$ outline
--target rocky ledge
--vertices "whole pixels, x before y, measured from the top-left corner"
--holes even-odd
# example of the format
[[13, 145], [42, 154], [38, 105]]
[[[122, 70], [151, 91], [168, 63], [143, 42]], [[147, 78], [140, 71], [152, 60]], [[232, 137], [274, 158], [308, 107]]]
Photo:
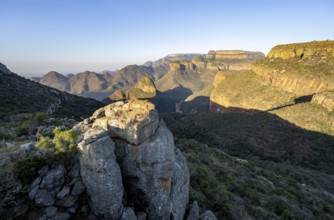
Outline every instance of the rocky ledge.
[[334, 41], [313, 41], [315, 42], [299, 43], [293, 44], [279, 45], [272, 48], [267, 57], [270, 58], [279, 58], [284, 59], [297, 58], [301, 59], [306, 58], [312, 56], [334, 56]]
[[183, 219], [188, 205], [189, 195], [189, 173], [185, 159], [180, 150], [174, 146], [173, 136], [163, 121], [159, 119], [153, 104], [146, 101], [135, 100], [127, 102], [117, 102], [100, 109], [95, 112], [92, 117], [77, 125], [73, 128], [81, 133], [78, 144], [80, 163], [80, 173], [90, 199], [90, 205], [93, 212], [97, 217], [103, 217], [109, 219], [157, 219]]

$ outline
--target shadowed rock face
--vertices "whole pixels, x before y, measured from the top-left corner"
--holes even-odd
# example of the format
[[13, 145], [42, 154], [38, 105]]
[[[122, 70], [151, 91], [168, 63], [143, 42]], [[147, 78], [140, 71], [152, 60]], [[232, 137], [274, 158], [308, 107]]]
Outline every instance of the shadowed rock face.
[[189, 197], [189, 173], [184, 156], [174, 145], [173, 136], [166, 126], [164, 122], [159, 120], [157, 112], [152, 103], [145, 101], [136, 100], [127, 102], [117, 102], [96, 111], [90, 119], [77, 125], [74, 129], [82, 132], [79, 145], [81, 170], [81, 174], [88, 193], [90, 197], [92, 209], [96, 215], [114, 219], [122, 215], [123, 209], [122, 200], [124, 194], [128, 205], [132, 206], [137, 212], [146, 211], [149, 219], [183, 219]]

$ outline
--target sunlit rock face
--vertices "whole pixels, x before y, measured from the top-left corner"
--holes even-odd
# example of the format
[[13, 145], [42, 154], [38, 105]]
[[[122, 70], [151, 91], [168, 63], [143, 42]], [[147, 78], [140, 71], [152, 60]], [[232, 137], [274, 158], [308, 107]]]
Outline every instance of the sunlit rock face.
[[184, 156], [174, 145], [173, 135], [168, 129], [163, 121], [159, 119], [153, 104], [147, 101], [133, 100], [126, 102], [117, 102], [96, 111], [90, 119], [78, 124], [74, 129], [82, 132], [79, 145], [81, 170], [81, 175], [91, 201], [91, 208], [97, 216], [103, 216], [109, 218], [117, 218], [123, 214], [122, 198], [126, 200], [128, 205], [138, 212], [146, 212], [149, 219], [183, 219], [189, 199], [189, 173]]
[[307, 58], [313, 56], [334, 56], [334, 41], [313, 41], [315, 42], [299, 43], [293, 44], [279, 45], [272, 48], [267, 57], [270, 58], [279, 58], [284, 59], [297, 58], [302, 59]]

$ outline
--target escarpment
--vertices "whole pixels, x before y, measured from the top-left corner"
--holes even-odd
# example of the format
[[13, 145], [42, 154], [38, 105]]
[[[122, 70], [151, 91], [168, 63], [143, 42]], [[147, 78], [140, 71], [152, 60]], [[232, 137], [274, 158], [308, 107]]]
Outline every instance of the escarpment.
[[[265, 111], [269, 111], [299, 126], [307, 129], [329, 133], [333, 133], [332, 125], [333, 117], [331, 113], [333, 109], [334, 71], [333, 41], [326, 41], [322, 42], [313, 42], [307, 43], [275, 46], [270, 52], [267, 57], [252, 64], [248, 70], [237, 73], [233, 73], [223, 72], [217, 73], [213, 84], [214, 88], [210, 97], [210, 109], [212, 112], [227, 111], [239, 109], [253, 109]], [[304, 120], [305, 117], [312, 118], [310, 122]], [[303, 108], [303, 113], [310, 112], [306, 114], [297, 114]]]
[[183, 219], [189, 199], [189, 173], [185, 159], [179, 149], [175, 148], [172, 133], [168, 130], [163, 121], [159, 119], [153, 104], [146, 101], [135, 100], [127, 102], [120, 101], [97, 110], [91, 118], [77, 125], [74, 129], [82, 133], [78, 147], [80, 156], [81, 175], [91, 202], [91, 208], [95, 215], [106, 218], [117, 219], [132, 209], [138, 215], [147, 215], [148, 219]]
[[302, 59], [307, 58], [311, 56], [334, 56], [334, 41], [313, 41], [315, 42], [300, 43], [292, 44], [280, 45], [276, 46], [269, 52], [268, 57], [269, 58], [277, 58], [286, 59], [295, 58]]

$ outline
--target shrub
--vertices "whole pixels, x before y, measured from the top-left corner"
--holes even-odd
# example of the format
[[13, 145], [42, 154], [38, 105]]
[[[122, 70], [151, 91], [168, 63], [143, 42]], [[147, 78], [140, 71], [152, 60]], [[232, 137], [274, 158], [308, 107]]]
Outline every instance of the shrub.
[[16, 129], [17, 136], [19, 136], [28, 135], [29, 133], [29, 127], [26, 123], [22, 123], [24, 124], [19, 125]]
[[45, 137], [41, 137], [39, 141], [36, 144], [37, 147], [43, 149], [47, 149], [54, 148], [54, 142], [53, 144], [52, 139], [49, 139], [51, 138], [47, 136]]
[[56, 153], [62, 153], [68, 151], [72, 152], [75, 150], [77, 137], [78, 137], [78, 134], [71, 129], [72, 130], [61, 131], [61, 129], [60, 127], [56, 127], [54, 130], [54, 134], [55, 134], [54, 138], [55, 150]]
[[37, 172], [39, 168], [40, 168], [47, 163], [46, 162], [43, 158], [35, 156], [31, 156], [20, 160], [17, 160], [14, 164], [14, 170], [20, 180], [25, 184], [30, 184], [36, 177]]

